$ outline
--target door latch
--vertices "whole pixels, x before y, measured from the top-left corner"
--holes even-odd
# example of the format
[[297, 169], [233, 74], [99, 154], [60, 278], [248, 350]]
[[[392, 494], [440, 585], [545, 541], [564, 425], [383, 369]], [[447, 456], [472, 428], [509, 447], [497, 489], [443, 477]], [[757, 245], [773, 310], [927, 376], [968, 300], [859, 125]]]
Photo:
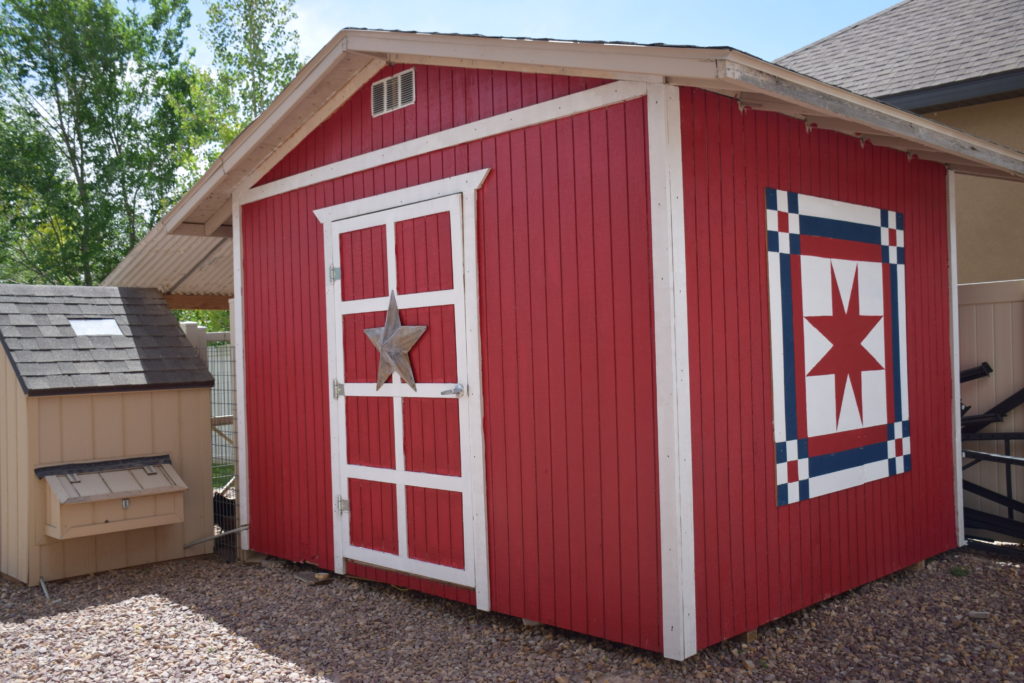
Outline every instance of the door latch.
[[465, 391], [465, 387], [461, 384], [455, 384], [450, 388], [439, 393], [443, 396], [448, 395], [459, 397], [463, 395]]
[[339, 496], [336, 500], [336, 508], [339, 514], [350, 511], [350, 501]]
[[332, 386], [332, 393], [334, 400], [344, 395], [344, 386], [339, 380], [335, 379]]

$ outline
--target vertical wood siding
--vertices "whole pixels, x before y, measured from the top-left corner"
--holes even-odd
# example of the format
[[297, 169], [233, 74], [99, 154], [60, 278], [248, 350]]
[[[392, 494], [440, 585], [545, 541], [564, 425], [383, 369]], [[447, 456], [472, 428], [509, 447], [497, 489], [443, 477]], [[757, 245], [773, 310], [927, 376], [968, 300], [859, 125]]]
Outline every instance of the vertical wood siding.
[[463, 526], [462, 493], [448, 491], [406, 486], [409, 557], [437, 564], [460, 568], [465, 568]]
[[29, 457], [29, 404], [5, 352], [0, 349], [0, 573], [25, 582], [30, 581], [30, 540], [34, 535], [30, 521], [34, 517], [30, 514], [31, 506], [29, 500], [35, 476], [30, 470], [32, 464]]
[[[484, 410], [492, 606], [497, 611], [655, 650], [661, 647], [660, 581], [648, 176], [645, 103], [637, 100], [422, 156], [270, 198], [243, 207], [245, 301], [252, 542], [253, 549], [326, 567], [332, 566], [330, 467], [321, 226], [312, 213], [314, 209], [484, 168], [493, 169], [479, 195], [478, 219]], [[367, 576], [471, 601], [472, 593], [351, 564], [350, 573]], [[326, 163], [319, 142], [303, 146], [295, 170]], [[521, 76], [536, 86], [536, 101], [556, 96], [558, 79]], [[493, 101], [508, 97], [508, 108], [532, 101], [494, 88]], [[404, 324], [421, 324], [420, 311], [402, 311]], [[417, 377], [430, 360], [412, 357]], [[412, 353], [428, 350], [427, 333]]]
[[397, 292], [401, 294], [453, 289], [451, 230], [449, 214], [446, 212], [397, 222], [395, 226]]
[[370, 106], [371, 84], [407, 69], [411, 65], [392, 65], [383, 68], [342, 106], [320, 125], [258, 182], [263, 184], [314, 168], [437, 132], [594, 87], [609, 82], [603, 79], [420, 65], [415, 66], [416, 100], [414, 104], [383, 116], [372, 117]]
[[380, 397], [348, 397], [345, 401], [346, 423], [365, 425], [366, 429], [350, 430], [346, 432], [347, 445], [346, 450], [347, 462], [351, 464], [394, 469], [395, 465], [394, 440], [394, 404], [390, 398]]
[[387, 274], [385, 236], [384, 226], [375, 226], [366, 229], [340, 234], [339, 243], [340, 265], [342, 274], [341, 287], [342, 300], [351, 300], [383, 296], [387, 296]]
[[[345, 349], [344, 368], [345, 380], [352, 382], [376, 382], [379, 359], [379, 354], [363, 331], [368, 328], [382, 327], [386, 319], [386, 312], [374, 312], [351, 314], [343, 316], [342, 323], [343, 344]], [[410, 324], [403, 319], [403, 324]]]
[[[184, 550], [184, 543], [208, 536], [213, 526], [211, 498], [209, 419], [210, 390], [192, 389], [51, 396], [26, 398], [5, 356], [0, 356], [0, 533], [0, 572], [35, 586], [40, 576], [53, 580], [210, 552], [210, 543]], [[48, 484], [34, 476], [35, 467], [65, 463], [166, 453], [189, 488], [184, 494], [185, 521], [181, 523], [60, 540], [45, 535]], [[115, 513], [122, 514], [118, 500]]]
[[[950, 351], [945, 170], [938, 164], [908, 160], [907, 155], [824, 130], [807, 133], [803, 122], [776, 114], [739, 110], [734, 100], [694, 89], [682, 89], [681, 98], [692, 397], [698, 647], [715, 643], [953, 547], [956, 543], [952, 469]], [[776, 506], [773, 447], [764, 188], [776, 188], [904, 212], [906, 229], [908, 345], [911, 416], [914, 427], [913, 469], [909, 473], [788, 506]]]
[[372, 549], [394, 554], [398, 552], [398, 524], [396, 516], [396, 486], [392, 484], [356, 479], [349, 479], [349, 496], [352, 508], [350, 529], [351, 543], [356, 546]]
[[458, 403], [454, 400], [430, 398], [407, 398], [402, 400], [404, 435], [405, 470], [454, 476], [461, 476], [461, 452]]

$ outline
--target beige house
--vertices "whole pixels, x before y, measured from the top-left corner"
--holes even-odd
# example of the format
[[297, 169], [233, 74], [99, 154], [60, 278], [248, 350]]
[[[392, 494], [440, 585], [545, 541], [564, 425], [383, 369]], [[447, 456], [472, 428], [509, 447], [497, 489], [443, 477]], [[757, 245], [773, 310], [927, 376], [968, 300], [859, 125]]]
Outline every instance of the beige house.
[[[776, 60], [780, 65], [916, 113], [1017, 150], [1024, 150], [1024, 0], [907, 0]], [[958, 239], [958, 273], [961, 284], [1024, 278], [1024, 193], [1018, 184], [1005, 180], [957, 175], [955, 196]]]
[[185, 549], [187, 542], [209, 536], [213, 527], [211, 500], [210, 409], [212, 378], [159, 295], [151, 290], [105, 287], [69, 287], [0, 285], [0, 340], [5, 351], [0, 359], [0, 573], [28, 584], [210, 552], [209, 542]]

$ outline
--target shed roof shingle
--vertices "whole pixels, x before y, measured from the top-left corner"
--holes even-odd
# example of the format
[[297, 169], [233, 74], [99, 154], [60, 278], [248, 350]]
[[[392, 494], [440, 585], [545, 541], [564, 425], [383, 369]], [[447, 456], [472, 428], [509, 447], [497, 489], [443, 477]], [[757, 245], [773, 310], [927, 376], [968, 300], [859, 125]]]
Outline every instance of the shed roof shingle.
[[[0, 284], [0, 341], [27, 395], [40, 395], [140, 389], [207, 387], [213, 384], [212, 376], [182, 332], [163, 299], [155, 290], [111, 287], [76, 287]], [[76, 336], [69, 319], [110, 318], [114, 319], [124, 336]]]
[[1024, 0], [906, 0], [776, 60], [779, 65], [867, 96], [881, 97], [1024, 69]]

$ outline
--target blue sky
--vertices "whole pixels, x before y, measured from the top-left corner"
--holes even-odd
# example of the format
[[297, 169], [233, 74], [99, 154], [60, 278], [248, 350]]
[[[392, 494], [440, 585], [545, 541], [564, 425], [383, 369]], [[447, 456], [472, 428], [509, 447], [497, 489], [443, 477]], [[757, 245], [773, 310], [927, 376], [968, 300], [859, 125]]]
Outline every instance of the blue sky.
[[[297, 0], [294, 7], [298, 17], [293, 26], [300, 34], [300, 54], [305, 58], [313, 56], [341, 27], [354, 27], [569, 39], [629, 41], [647, 43], [655, 42], [707, 46], [727, 45], [771, 60], [890, 6], [897, 0], [677, 0], [522, 0], [516, 2], [449, 0], [363, 0], [359, 2], [332, 0]], [[204, 0], [190, 0], [194, 25], [206, 21]], [[208, 60], [206, 53], [193, 29], [193, 40], [200, 63]]]

